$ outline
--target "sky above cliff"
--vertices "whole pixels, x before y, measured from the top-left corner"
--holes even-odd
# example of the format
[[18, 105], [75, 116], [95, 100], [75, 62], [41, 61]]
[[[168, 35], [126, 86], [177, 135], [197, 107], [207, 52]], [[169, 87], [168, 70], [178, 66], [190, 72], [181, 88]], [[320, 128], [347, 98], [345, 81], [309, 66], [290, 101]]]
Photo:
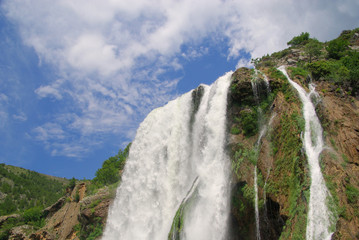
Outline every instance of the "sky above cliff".
[[289, 1], [285, 0], [228, 1], [224, 0], [165, 0], [98, 1], [88, 0], [2, 0], [0, 6], [0, 162], [18, 166], [61, 177], [92, 178], [105, 159], [116, 154], [119, 148], [123, 148], [134, 139], [137, 127], [150, 111], [203, 83], [210, 84], [223, 74], [240, 66], [248, 66], [250, 59], [283, 49], [291, 38], [303, 32], [309, 32], [311, 36], [323, 41], [337, 37], [342, 30], [359, 27], [359, 2], [355, 0], [328, 1], [320, 0]]

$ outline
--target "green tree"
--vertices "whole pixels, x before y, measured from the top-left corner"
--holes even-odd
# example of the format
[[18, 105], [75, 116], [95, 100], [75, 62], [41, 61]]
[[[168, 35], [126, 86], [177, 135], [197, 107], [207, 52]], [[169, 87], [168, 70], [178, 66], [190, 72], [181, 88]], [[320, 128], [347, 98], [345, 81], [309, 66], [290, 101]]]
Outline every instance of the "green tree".
[[348, 48], [349, 42], [346, 40], [340, 39], [337, 39], [330, 41], [326, 49], [328, 53], [328, 58], [337, 59], [337, 60], [344, 56], [345, 54], [345, 52]]
[[76, 183], [76, 179], [74, 177], [70, 179], [70, 181], [66, 187], [72, 189], [75, 187]]
[[288, 42], [287, 41], [287, 45], [294, 46], [296, 46], [304, 44], [309, 40], [309, 36], [310, 36], [308, 32], [303, 32], [298, 36], [296, 36], [292, 38], [293, 39]]
[[102, 167], [96, 171], [95, 176], [93, 180], [94, 183], [100, 186], [109, 185], [115, 183], [120, 180], [120, 170], [123, 170], [125, 163], [126, 160], [129, 152], [130, 144], [123, 151], [120, 149], [117, 155], [109, 158], [103, 162]]
[[309, 61], [311, 64], [313, 56], [314, 57], [319, 57], [321, 54], [321, 49], [323, 48], [322, 43], [317, 40], [318, 39], [312, 38], [314, 39], [309, 39], [307, 44], [305, 45], [304, 49], [305, 53], [309, 56]]

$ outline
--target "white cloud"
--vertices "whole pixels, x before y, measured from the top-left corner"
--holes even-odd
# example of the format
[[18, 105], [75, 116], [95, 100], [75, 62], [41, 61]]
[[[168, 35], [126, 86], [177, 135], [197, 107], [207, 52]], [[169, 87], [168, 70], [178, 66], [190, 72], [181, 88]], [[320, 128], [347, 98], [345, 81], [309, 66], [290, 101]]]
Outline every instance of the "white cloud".
[[[336, 1], [312, 0], [295, 1], [279, 0], [239, 0], [235, 1], [225, 0], [170, 0], [166, 1], [158, 0], [149, 1], [143, 0], [120, 1], [68, 0], [4, 0], [2, 6], [6, 11], [9, 18], [16, 22], [25, 43], [34, 48], [41, 60], [56, 67], [62, 80], [52, 80], [36, 89], [35, 93], [41, 98], [51, 97], [64, 101], [64, 94], [71, 97], [73, 106], [70, 112], [63, 111], [54, 116], [55, 123], [62, 127], [62, 131], [78, 132], [89, 137], [91, 134], [108, 133], [128, 134], [152, 108], [163, 104], [174, 96], [172, 92], [180, 79], [171, 79], [161, 80], [160, 76], [170, 70], [178, 70], [183, 68], [177, 58], [181, 57], [189, 61], [207, 54], [208, 48], [203, 46], [203, 41], [210, 42], [214, 45], [227, 44], [228, 56], [238, 59], [238, 66], [250, 64], [247, 59], [241, 59], [240, 53], [244, 51], [256, 57], [282, 49], [293, 36], [307, 31], [320, 40], [327, 40], [338, 35], [341, 30], [357, 27], [359, 7], [359, 2], [354, 0]], [[34, 130], [38, 133], [38, 139], [55, 139], [54, 128], [43, 126]], [[180, 51], [183, 45], [187, 46], [185, 53]], [[61, 131], [58, 136], [66, 137]], [[66, 148], [69, 155], [72, 148]]]
[[49, 142], [51, 140], [61, 140], [65, 138], [65, 133], [60, 125], [55, 123], [47, 123], [42, 126], [36, 127], [33, 131], [37, 140], [45, 142]]
[[20, 121], [23, 122], [27, 120], [27, 117], [25, 113], [21, 112], [17, 114], [13, 114], [13, 116], [12, 116], [14, 120]]
[[0, 93], [0, 129], [1, 131], [3, 127], [4, 128], [8, 120], [8, 114], [7, 110], [8, 98], [6, 94]]
[[51, 96], [58, 100], [60, 100], [62, 99], [61, 90], [61, 86], [64, 81], [61, 79], [59, 79], [49, 85], [43, 86], [41, 86], [35, 90], [35, 93], [41, 98], [43, 98]]

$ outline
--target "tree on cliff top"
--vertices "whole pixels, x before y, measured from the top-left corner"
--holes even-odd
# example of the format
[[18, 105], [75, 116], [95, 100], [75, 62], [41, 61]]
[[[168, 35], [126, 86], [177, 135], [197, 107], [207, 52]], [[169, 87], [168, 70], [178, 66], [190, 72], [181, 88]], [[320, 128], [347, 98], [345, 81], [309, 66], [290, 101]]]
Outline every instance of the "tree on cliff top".
[[287, 41], [287, 45], [294, 46], [296, 46], [304, 44], [308, 42], [309, 38], [309, 33], [307, 32], [303, 32], [298, 36], [296, 36], [292, 38], [293, 39], [288, 42]]
[[103, 186], [112, 184], [117, 182], [120, 178], [120, 170], [123, 170], [125, 163], [126, 160], [128, 156], [130, 145], [130, 143], [123, 151], [120, 149], [117, 155], [109, 158], [103, 162], [102, 167], [103, 168], [98, 169], [95, 174], [95, 177], [92, 182], [99, 186]]

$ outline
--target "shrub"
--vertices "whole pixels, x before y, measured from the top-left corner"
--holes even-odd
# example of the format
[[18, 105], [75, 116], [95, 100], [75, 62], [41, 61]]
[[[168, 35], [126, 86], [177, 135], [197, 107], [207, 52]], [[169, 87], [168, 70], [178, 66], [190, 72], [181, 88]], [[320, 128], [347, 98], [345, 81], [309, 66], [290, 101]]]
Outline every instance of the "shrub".
[[289, 54], [290, 52], [290, 50], [288, 49], [284, 49], [284, 50], [277, 52], [276, 52], [271, 55], [272, 57], [280, 59], [281, 58]]
[[230, 134], [237, 135], [240, 133], [240, 129], [238, 127], [234, 126], [232, 127], [230, 132], [232, 133]]
[[253, 110], [244, 110], [240, 112], [240, 121], [243, 132], [246, 137], [254, 136], [258, 131], [257, 116], [257, 112]]
[[342, 64], [348, 69], [348, 77], [350, 81], [350, 82], [354, 89], [358, 89], [359, 73], [359, 52], [356, 52], [352, 51], [354, 52], [349, 52], [349, 54], [341, 59]]
[[76, 180], [74, 177], [70, 179], [70, 181], [66, 187], [71, 189], [75, 189], [74, 188], [76, 184]]
[[287, 45], [294, 46], [300, 45], [306, 43], [309, 39], [309, 33], [307, 32], [303, 32], [298, 36], [296, 36], [292, 38], [293, 39], [288, 42], [287, 41]]
[[320, 42], [316, 39], [310, 39], [308, 40], [309, 42], [305, 45], [304, 49], [305, 53], [309, 56], [309, 62], [312, 62], [312, 58], [315, 57], [319, 57], [321, 54], [321, 50], [323, 47], [321, 42]]
[[328, 53], [328, 58], [337, 59], [337, 60], [344, 56], [345, 54], [345, 52], [348, 48], [349, 42], [346, 40], [340, 39], [337, 39], [330, 41], [326, 49]]
[[40, 228], [44, 225], [45, 221], [44, 220], [44, 215], [41, 207], [33, 207], [23, 212], [22, 216], [26, 224], [28, 224], [36, 226]]
[[286, 81], [287, 81], [287, 80], [285, 76], [282, 72], [277, 69], [273, 67], [269, 69], [269, 77], [275, 79], [280, 79]]
[[312, 76], [315, 80], [319, 80], [320, 78], [328, 76], [328, 75], [334, 71], [336, 64], [334, 61], [323, 60], [319, 60], [321, 61], [318, 61], [311, 63], [308, 64], [308, 68], [311, 72]]
[[95, 174], [95, 178], [93, 180], [94, 183], [101, 186], [108, 185], [112, 184], [116, 182], [120, 179], [119, 171], [123, 169], [125, 164], [125, 162], [129, 152], [130, 144], [123, 151], [120, 149], [117, 155], [112, 157], [111, 157], [103, 162], [102, 167], [103, 168], [98, 169]]
[[290, 76], [293, 80], [295, 76], [300, 76], [306, 78], [308, 76], [309, 72], [306, 70], [300, 67], [288, 67], [288, 70], [292, 71], [291, 72]]

